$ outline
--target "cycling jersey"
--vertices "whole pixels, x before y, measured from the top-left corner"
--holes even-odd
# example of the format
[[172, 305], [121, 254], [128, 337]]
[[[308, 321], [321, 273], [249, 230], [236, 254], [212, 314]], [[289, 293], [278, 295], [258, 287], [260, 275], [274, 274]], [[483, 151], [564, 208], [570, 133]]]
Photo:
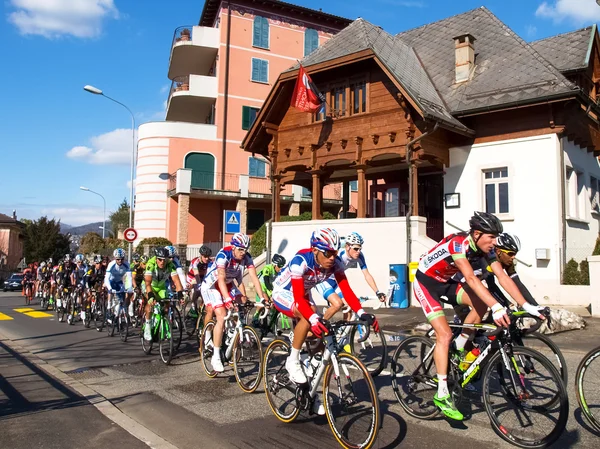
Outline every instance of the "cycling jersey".
[[60, 265], [56, 275], [57, 282], [59, 282], [61, 286], [66, 287], [71, 287], [71, 277], [70, 275], [73, 270], [73, 265], [69, 263], [70, 264], [65, 263], [61, 268]]
[[132, 268], [132, 276], [135, 281], [135, 282], [138, 287], [142, 286], [144, 282], [145, 269], [146, 268], [141, 266], [141, 263], [136, 263]]
[[[319, 285], [317, 289], [321, 294], [325, 300], [329, 302], [328, 298], [334, 293], [337, 293], [340, 298], [343, 299], [343, 295], [341, 291], [338, 287], [337, 283], [334, 276], [332, 276], [324, 283]], [[365, 258], [363, 252], [359, 253], [359, 257], [356, 259], [351, 259], [345, 250], [342, 250], [338, 255], [340, 259], [345, 270], [352, 267], [356, 265], [362, 270], [367, 269]]]
[[38, 267], [36, 270], [37, 276], [37, 280], [42, 280], [43, 270], [43, 268], [42, 267]]
[[151, 285], [152, 289], [161, 299], [165, 299], [167, 296], [167, 283], [173, 274], [176, 274], [176, 267], [171, 261], [167, 260], [163, 269], [159, 268], [156, 257], [152, 257], [146, 264], [146, 269], [144, 275], [152, 277]]
[[214, 261], [209, 266], [203, 282], [203, 286], [214, 287], [218, 279], [218, 269], [221, 268], [225, 269], [226, 284], [230, 284], [235, 279], [239, 285], [242, 281], [245, 268], [250, 268], [255, 266], [252, 258], [249, 253], [245, 253], [242, 259], [239, 261], [234, 258], [233, 253], [234, 248], [231, 246], [227, 246], [220, 250], [216, 256]]
[[106, 273], [104, 279], [104, 283], [105, 287], [109, 290], [114, 290], [118, 291], [122, 290], [124, 284], [127, 280], [131, 285], [131, 273], [129, 265], [124, 261], [119, 265], [115, 259], [108, 264], [106, 269]]
[[339, 253], [339, 257], [343, 264], [345, 270], [357, 264], [360, 269], [363, 270], [367, 268], [367, 266], [363, 252], [361, 251], [357, 259], [351, 259], [345, 250], [343, 250]]
[[[272, 295], [273, 287], [273, 282], [278, 275], [273, 264], [268, 264], [263, 267], [257, 274], [263, 292], [267, 293], [269, 297]], [[257, 300], [259, 303], [261, 299], [257, 292]]]
[[187, 287], [187, 278], [185, 273], [184, 272], [182, 265], [178, 256], [174, 256], [171, 260], [175, 267], [180, 280], [183, 287], [185, 290]]
[[81, 265], [76, 264], [74, 268], [72, 273], [75, 280], [75, 285], [81, 285], [83, 286], [85, 276], [88, 270], [88, 268], [85, 264], [81, 264]]
[[103, 283], [105, 275], [104, 267], [96, 268], [94, 265], [87, 270], [85, 277], [85, 284], [87, 288], [94, 288], [98, 284]]
[[192, 259], [187, 276], [187, 281], [190, 283], [196, 279], [194, 269], [198, 270], [200, 279], [200, 283], [202, 283], [209, 265], [211, 263], [210, 258], [208, 263], [203, 263], [201, 257], [197, 257]]
[[[502, 264], [503, 269], [506, 271], [507, 275], [511, 278], [518, 288], [520, 292], [527, 302], [533, 305], [537, 306], [539, 305], [530, 292], [522, 282], [519, 277], [514, 264], [506, 266], [507, 265]], [[485, 273], [486, 275], [485, 279], [490, 292], [503, 306], [507, 307], [511, 304], [495, 281], [495, 277], [491, 268], [488, 266]]]

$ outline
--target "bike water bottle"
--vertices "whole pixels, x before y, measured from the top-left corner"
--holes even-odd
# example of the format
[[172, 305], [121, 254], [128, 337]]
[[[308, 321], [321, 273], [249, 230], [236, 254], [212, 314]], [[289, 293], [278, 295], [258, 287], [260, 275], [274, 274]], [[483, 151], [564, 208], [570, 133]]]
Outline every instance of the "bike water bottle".
[[477, 357], [481, 354], [479, 348], [475, 348], [472, 350], [466, 355], [464, 360], [460, 363], [459, 367], [462, 371], [466, 371]]
[[307, 353], [303, 352], [305, 353], [301, 353], [300, 357], [300, 361], [302, 366], [305, 373], [308, 378], [312, 377], [311, 361], [310, 358]]
[[310, 363], [310, 364], [312, 368], [312, 375], [315, 375], [321, 363], [321, 354], [316, 354], [311, 358]]

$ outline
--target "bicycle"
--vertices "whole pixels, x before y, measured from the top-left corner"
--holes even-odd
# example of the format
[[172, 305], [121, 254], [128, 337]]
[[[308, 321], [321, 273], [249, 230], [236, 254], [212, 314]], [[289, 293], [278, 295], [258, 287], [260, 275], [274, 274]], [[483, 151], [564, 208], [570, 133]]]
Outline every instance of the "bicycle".
[[113, 306], [107, 310], [107, 319], [106, 317], [108, 337], [114, 336], [115, 330], [118, 330], [121, 341], [126, 342], [128, 337], [129, 319], [127, 312], [127, 308], [125, 305], [125, 291], [123, 290], [113, 293], [117, 301]]
[[[257, 389], [261, 381], [262, 348], [260, 338], [252, 326], [244, 325], [244, 313], [243, 308], [238, 312], [228, 311], [225, 320], [221, 350], [221, 360], [225, 363], [232, 363], [234, 367], [234, 373], [237, 383], [244, 392], [251, 393]], [[213, 335], [216, 322], [212, 320], [204, 326], [200, 339], [200, 356], [205, 373], [210, 378], [216, 377], [218, 373], [212, 367], [211, 359], [214, 352]]]
[[[144, 320], [140, 334], [141, 342], [143, 351], [148, 355], [151, 353], [154, 343], [158, 343], [160, 356], [164, 364], [169, 365], [173, 358], [174, 352], [173, 326], [179, 325], [173, 318], [173, 308], [170, 302], [167, 304], [161, 303], [161, 300], [155, 295], [155, 299], [150, 320]], [[151, 340], [145, 340], [144, 336], [145, 328], [148, 324], [151, 328]], [[175, 332], [179, 332], [178, 328]]]
[[25, 284], [24, 291], [25, 301], [25, 305], [30, 305], [33, 301], [33, 289], [34, 283], [31, 281], [26, 281]]
[[[464, 372], [459, 367], [460, 361], [450, 350], [449, 359], [448, 386], [456, 405], [461, 404], [463, 388], [483, 378], [482, 390], [483, 402], [493, 430], [505, 441], [523, 448], [540, 448], [548, 446], [557, 440], [565, 429], [569, 411], [567, 392], [560, 374], [551, 361], [535, 350], [513, 344], [510, 330], [490, 324], [449, 324], [451, 328], [483, 330], [490, 331], [479, 355]], [[401, 342], [394, 353], [391, 365], [393, 390], [402, 408], [411, 416], [422, 419], [432, 419], [441, 413], [433, 402], [433, 396], [438, 387], [433, 356], [436, 341], [422, 336], [412, 336]], [[545, 421], [533, 435], [533, 425], [539, 418]], [[509, 419], [512, 412], [516, 422], [504, 423], [505, 418]], [[509, 312], [511, 322], [518, 320], [519, 316]], [[548, 381], [549, 385], [540, 383]]]
[[287, 335], [292, 334], [293, 336], [293, 320], [280, 312], [270, 303], [265, 304], [256, 302], [254, 307], [258, 309], [253, 315], [252, 322], [252, 326], [256, 329], [259, 334], [261, 341], [270, 334], [272, 334], [276, 337], [280, 337], [284, 335], [284, 331], [289, 331]]
[[139, 287], [134, 290], [134, 294], [131, 302], [133, 306], [133, 310], [132, 325], [136, 328], [142, 325], [144, 319], [145, 313], [146, 299], [141, 292]]
[[67, 322], [70, 325], [74, 325], [76, 320], [80, 319], [80, 313], [82, 305], [79, 299], [83, 300], [83, 288], [79, 283], [71, 292], [68, 299], [68, 306], [66, 309], [68, 313]]
[[600, 346], [586, 354], [579, 364], [576, 373], [576, 379], [575, 384], [578, 402], [584, 416], [596, 432], [600, 432], [600, 416], [599, 412], [600, 408], [600, 391], [598, 387], [598, 379], [600, 379]]
[[[371, 448], [377, 437], [381, 421], [378, 398], [373, 380], [364, 364], [355, 356], [340, 349], [337, 339], [338, 330], [344, 327], [364, 325], [361, 321], [341, 321], [336, 323], [325, 323], [328, 331], [322, 339], [325, 346], [324, 351], [313, 355], [308, 359], [304, 369], [310, 382], [301, 385], [295, 384], [289, 377], [285, 364], [290, 352], [290, 343], [280, 338], [273, 340], [266, 349], [263, 364], [263, 375], [265, 379], [265, 391], [269, 405], [272, 411], [281, 422], [289, 423], [295, 420], [301, 411], [312, 411], [321, 380], [324, 380], [322, 393], [326, 417], [334, 436], [343, 448]], [[311, 355], [310, 345], [307, 341], [306, 346]], [[363, 391], [358, 391], [361, 386], [365, 387]], [[345, 379], [348, 383], [342, 386]], [[350, 378], [357, 375], [356, 379]]]
[[67, 310], [68, 304], [68, 299], [70, 295], [69, 291], [69, 287], [61, 286], [57, 286], [56, 301], [56, 308], [57, 318], [59, 322], [63, 322]]

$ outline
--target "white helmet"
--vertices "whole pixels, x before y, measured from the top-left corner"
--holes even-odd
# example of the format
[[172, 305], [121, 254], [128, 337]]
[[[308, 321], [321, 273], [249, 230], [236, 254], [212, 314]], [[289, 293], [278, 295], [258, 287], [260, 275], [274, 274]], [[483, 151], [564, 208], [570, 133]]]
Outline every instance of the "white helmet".
[[357, 245], [362, 246], [364, 242], [363, 238], [356, 232], [351, 232], [346, 238], [346, 244], [351, 245]]
[[230, 242], [232, 246], [245, 249], [248, 249], [250, 245], [250, 241], [249, 237], [245, 234], [241, 233], [236, 233], [232, 238], [231, 242]]
[[40, 264], [41, 269], [42, 268], [46, 266], [46, 262], [42, 261]]
[[311, 247], [315, 247], [322, 251], [338, 251], [340, 247], [340, 241], [339, 234], [334, 229], [328, 228], [321, 228], [314, 231], [311, 237], [310, 243]]

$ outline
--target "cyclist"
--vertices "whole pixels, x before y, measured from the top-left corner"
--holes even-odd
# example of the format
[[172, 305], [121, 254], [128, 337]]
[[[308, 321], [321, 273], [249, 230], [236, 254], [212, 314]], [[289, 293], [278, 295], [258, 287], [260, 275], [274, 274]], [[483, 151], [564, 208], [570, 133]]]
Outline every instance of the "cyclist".
[[[256, 272], [253, 260], [249, 253], [250, 239], [246, 234], [237, 233], [232, 237], [231, 246], [223, 247], [218, 253], [214, 262], [210, 265], [201, 287], [201, 293], [206, 305], [209, 306], [205, 319], [205, 326], [214, 314], [217, 318], [212, 337], [214, 345], [214, 351], [211, 361], [213, 369], [218, 372], [223, 372], [224, 370], [220, 355], [226, 312], [224, 308], [231, 309], [236, 301], [241, 300], [244, 304], [247, 299], [243, 278], [244, 270], [247, 269], [253, 284], [257, 286], [260, 284]], [[265, 295], [262, 290], [257, 293], [265, 300]], [[211, 335], [207, 333], [205, 338], [210, 339]], [[232, 283], [237, 280], [237, 287]]]
[[[374, 315], [366, 313], [361, 307], [360, 302], [350, 287], [344, 272], [344, 266], [338, 255], [340, 240], [338, 233], [334, 230], [329, 228], [322, 228], [313, 232], [310, 241], [310, 248], [300, 250], [286, 266], [275, 280], [272, 298], [274, 305], [278, 311], [289, 317], [299, 319], [295, 327], [291, 352], [285, 365], [292, 381], [299, 384], [306, 383], [307, 379], [302, 369], [299, 357], [302, 346], [310, 329], [315, 337], [320, 337], [327, 332], [326, 322], [316, 313], [316, 307], [312, 299], [310, 291], [314, 287], [326, 281], [333, 276], [352, 310], [356, 312], [360, 319], [373, 326], [375, 330], [379, 332], [379, 325]], [[323, 319], [328, 320], [335, 314], [330, 307], [325, 314]], [[330, 293], [335, 297], [341, 302], [336, 293]]]
[[39, 265], [37, 269], [36, 290], [36, 297], [41, 297], [42, 295], [43, 283], [45, 280], [45, 272], [46, 262], [42, 261]]
[[183, 286], [183, 289], [187, 289], [187, 280], [179, 257], [177, 251], [175, 247], [171, 245], [169, 245], [164, 248], [168, 251], [169, 257], [175, 266], [176, 267], [176, 271], [179, 277], [181, 285]]
[[[23, 274], [23, 278], [22, 282], [23, 286], [23, 295], [25, 295], [28, 287], [32, 289], [34, 288], [34, 280], [35, 280], [33, 268], [32, 264], [31, 264], [26, 268], [24, 269]], [[32, 290], [32, 294], [33, 296], [33, 292]]]
[[[167, 249], [162, 247], [155, 248], [155, 256], [149, 259], [146, 265], [146, 269], [144, 274], [145, 288], [148, 299], [145, 310], [146, 319], [146, 323], [150, 323], [152, 307], [155, 301], [159, 301], [168, 300], [167, 283], [170, 279], [175, 285], [178, 299], [181, 299], [183, 295], [183, 289], [174, 264], [169, 258], [169, 253]], [[150, 325], [144, 325], [144, 340], [152, 340], [151, 329]]]
[[[73, 270], [73, 266], [70, 254], [65, 254], [63, 262], [61, 267], [60, 265], [57, 274], [57, 280], [58, 286], [62, 291], [64, 293], [64, 289], [70, 289], [71, 285], [71, 273]], [[66, 301], [67, 294], [61, 294], [63, 301], [63, 308]]]
[[[438, 390], [434, 397], [434, 404], [448, 417], [455, 420], [463, 420], [463, 415], [457, 409], [448, 390], [447, 383], [448, 356], [453, 335], [444, 315], [440, 301], [454, 305], [466, 304], [472, 308], [463, 322], [471, 324], [480, 322], [488, 307], [491, 307], [494, 321], [500, 326], [508, 326], [510, 322], [506, 310], [490, 293], [482, 283], [474, 269], [489, 265], [502, 286], [528, 313], [542, 317], [537, 308], [526, 302], [515, 284], [506, 274], [497, 259], [494, 249], [496, 238], [503, 230], [502, 223], [494, 214], [476, 211], [469, 221], [470, 231], [450, 235], [443, 239], [420, 260], [413, 287], [414, 293], [436, 334], [436, 346], [433, 354], [437, 372]], [[459, 358], [464, 359], [464, 348], [470, 334], [463, 332], [454, 340]]]
[[103, 283], [105, 274], [104, 268], [102, 265], [102, 255], [95, 255], [93, 259], [93, 265], [90, 266], [86, 274], [85, 284], [88, 289], [97, 289], [98, 285]]
[[[132, 271], [133, 289], [140, 295], [139, 298], [143, 302], [143, 295], [140, 294], [144, 286], [144, 277], [147, 263], [149, 259], [147, 255], [138, 256], [138, 262], [132, 267]], [[132, 316], [134, 315], [133, 306], [134, 308], [133, 301], [131, 301], [129, 307], [129, 315]], [[135, 261], [135, 254], [134, 259]]]
[[[276, 253], [272, 258], [272, 263], [264, 266], [257, 274], [260, 284], [262, 291], [266, 294], [268, 298], [271, 298], [273, 289], [273, 283], [275, 279], [279, 274], [285, 265], [287, 260], [282, 256]], [[256, 298], [256, 302], [258, 303], [262, 302], [260, 297], [257, 293]]]
[[200, 290], [201, 288], [202, 282], [206, 274], [208, 267], [211, 262], [212, 251], [209, 247], [202, 245], [199, 251], [201, 256], [195, 258], [191, 261], [187, 277], [188, 285], [193, 289], [192, 294], [193, 309], [190, 313], [194, 316], [199, 307], [198, 302], [198, 298], [202, 299]]
[[[85, 305], [86, 299], [84, 298], [85, 286], [85, 278], [88, 268], [84, 263], [84, 258], [83, 254], [77, 254], [75, 257], [75, 265], [70, 275], [71, 277], [71, 285], [80, 289], [76, 299], [77, 303], [74, 306], [74, 310], [81, 309], [80, 317], [83, 322], [85, 319]], [[69, 323], [75, 318], [70, 313], [66, 321]]]
[[127, 294], [132, 292], [131, 286], [132, 285], [131, 276], [131, 271], [129, 265], [124, 260], [125, 256], [125, 252], [122, 248], [118, 248], [113, 251], [114, 260], [109, 263], [106, 269], [106, 273], [104, 279], [104, 285], [108, 291], [108, 303], [107, 310], [110, 310], [113, 306], [112, 300], [115, 293], [124, 291], [127, 284]]

